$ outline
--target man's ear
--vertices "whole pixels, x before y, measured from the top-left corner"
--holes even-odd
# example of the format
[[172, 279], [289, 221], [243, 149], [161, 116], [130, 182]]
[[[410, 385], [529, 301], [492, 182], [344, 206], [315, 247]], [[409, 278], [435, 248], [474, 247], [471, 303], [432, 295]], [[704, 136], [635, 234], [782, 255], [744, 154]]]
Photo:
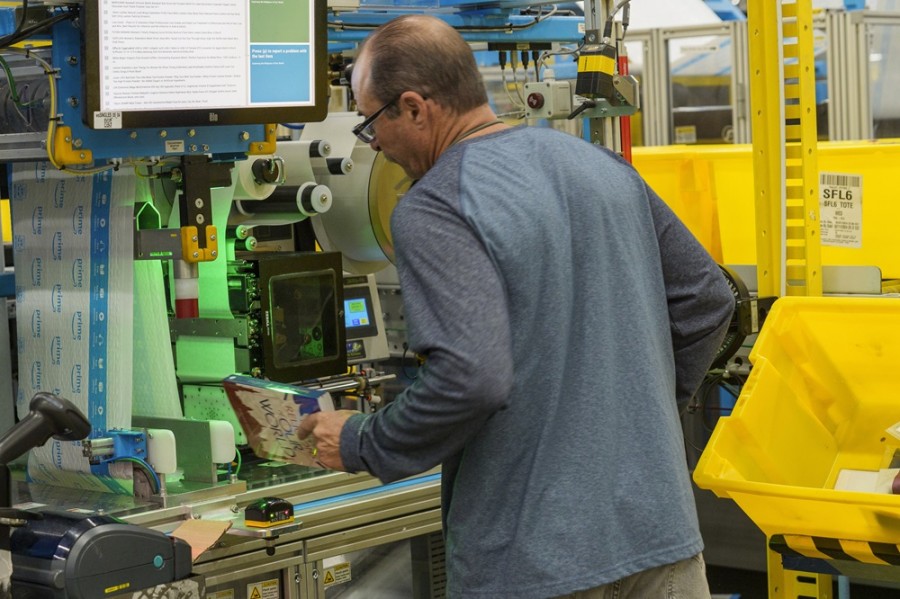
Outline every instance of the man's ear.
[[420, 125], [427, 121], [431, 116], [430, 112], [432, 107], [423, 96], [416, 92], [408, 91], [403, 93], [398, 101], [401, 111], [409, 116], [414, 124]]

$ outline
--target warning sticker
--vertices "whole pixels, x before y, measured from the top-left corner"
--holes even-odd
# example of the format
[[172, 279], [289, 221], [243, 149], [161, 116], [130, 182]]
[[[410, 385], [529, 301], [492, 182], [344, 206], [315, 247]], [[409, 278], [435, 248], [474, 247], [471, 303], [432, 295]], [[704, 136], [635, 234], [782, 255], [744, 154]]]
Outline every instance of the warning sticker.
[[822, 172], [820, 176], [820, 237], [822, 245], [858, 248], [862, 247], [862, 175], [857, 175]]
[[223, 590], [212, 593], [209, 593], [206, 595], [206, 599], [234, 599], [234, 591], [232, 588], [227, 590]]
[[350, 582], [352, 578], [351, 573], [351, 567], [350, 563], [339, 563], [325, 569], [323, 581], [324, 585], [326, 588], [331, 586]]
[[273, 579], [269, 580], [257, 582], [247, 585], [247, 599], [280, 599], [280, 587], [278, 579]]

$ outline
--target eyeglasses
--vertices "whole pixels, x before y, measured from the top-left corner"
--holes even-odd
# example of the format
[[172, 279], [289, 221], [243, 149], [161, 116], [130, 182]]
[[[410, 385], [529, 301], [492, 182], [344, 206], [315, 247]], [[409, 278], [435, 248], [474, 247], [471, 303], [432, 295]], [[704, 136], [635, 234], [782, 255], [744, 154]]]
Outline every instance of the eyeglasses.
[[400, 98], [395, 98], [384, 105], [379, 109], [353, 128], [352, 131], [361, 141], [368, 144], [373, 142], [375, 138], [375, 133], [373, 127], [374, 121], [388, 108], [396, 102]]

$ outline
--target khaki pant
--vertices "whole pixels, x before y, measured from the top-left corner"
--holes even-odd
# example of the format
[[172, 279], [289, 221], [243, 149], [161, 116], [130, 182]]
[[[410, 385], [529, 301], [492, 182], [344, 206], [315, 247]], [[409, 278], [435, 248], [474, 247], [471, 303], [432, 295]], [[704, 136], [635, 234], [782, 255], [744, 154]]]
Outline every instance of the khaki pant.
[[706, 576], [705, 564], [700, 553], [692, 558], [646, 570], [606, 585], [558, 598], [559, 599], [711, 599]]

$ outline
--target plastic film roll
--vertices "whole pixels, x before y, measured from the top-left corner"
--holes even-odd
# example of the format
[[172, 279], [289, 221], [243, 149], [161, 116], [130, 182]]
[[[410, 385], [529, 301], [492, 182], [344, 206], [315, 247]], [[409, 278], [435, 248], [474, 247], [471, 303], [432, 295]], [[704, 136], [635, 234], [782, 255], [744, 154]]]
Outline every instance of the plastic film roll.
[[265, 201], [247, 203], [237, 202], [238, 211], [247, 217], [242, 223], [246, 226], [273, 225], [281, 225], [299, 222], [308, 217], [327, 212], [331, 207], [333, 198], [331, 190], [326, 186], [308, 182], [300, 186], [281, 186]]
[[283, 181], [283, 176], [281, 160], [274, 157], [270, 156], [247, 160], [240, 162], [235, 170], [235, 200], [262, 200], [269, 197], [276, 188], [279, 181]]
[[332, 151], [332, 145], [323, 138], [309, 141], [299, 141], [279, 142], [277, 148], [277, 155], [282, 158], [285, 166], [285, 185], [298, 186], [315, 179], [313, 164], [315, 162], [324, 166]]

